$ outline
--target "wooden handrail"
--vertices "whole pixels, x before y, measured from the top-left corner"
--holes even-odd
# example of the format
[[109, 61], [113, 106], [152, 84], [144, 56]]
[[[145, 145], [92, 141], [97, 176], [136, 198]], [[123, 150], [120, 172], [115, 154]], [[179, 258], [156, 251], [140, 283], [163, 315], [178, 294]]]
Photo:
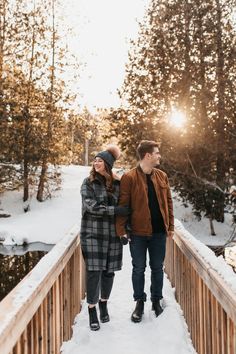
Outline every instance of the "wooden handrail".
[[[165, 263], [165, 270], [176, 292], [176, 298], [182, 309], [189, 328], [194, 347], [199, 354], [236, 354], [236, 294], [232, 288], [225, 280], [204, 257], [184, 235], [183, 231], [177, 228], [173, 240], [168, 239], [167, 244], [167, 253]], [[208, 250], [206, 246], [202, 245], [204, 250], [204, 246]]]
[[0, 354], [7, 354], [13, 352], [19, 354], [36, 354], [59, 353], [61, 344], [63, 340], [68, 340], [71, 336], [71, 327], [73, 323], [75, 315], [80, 311], [81, 304], [81, 300], [84, 296], [84, 267], [80, 247], [80, 240], [78, 234], [78, 227], [76, 226], [60, 241], [53, 248], [48, 254], [44, 256], [31, 272], [0, 302]]

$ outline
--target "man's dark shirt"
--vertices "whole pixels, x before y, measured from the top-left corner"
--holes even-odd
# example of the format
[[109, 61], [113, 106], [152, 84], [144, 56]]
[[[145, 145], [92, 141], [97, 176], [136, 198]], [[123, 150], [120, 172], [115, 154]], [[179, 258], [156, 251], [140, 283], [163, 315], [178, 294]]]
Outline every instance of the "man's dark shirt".
[[147, 183], [148, 189], [148, 202], [151, 215], [151, 220], [153, 233], [164, 232], [165, 232], [165, 228], [163, 218], [160, 209], [158, 201], [153, 183], [151, 179], [151, 174], [146, 174]]

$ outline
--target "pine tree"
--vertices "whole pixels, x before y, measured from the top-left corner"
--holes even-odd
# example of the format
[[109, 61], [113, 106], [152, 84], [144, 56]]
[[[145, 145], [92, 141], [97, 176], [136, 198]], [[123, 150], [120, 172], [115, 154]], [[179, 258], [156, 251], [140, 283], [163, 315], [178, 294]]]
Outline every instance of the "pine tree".
[[[65, 55], [65, 51], [59, 37], [58, 32], [53, 30], [48, 18], [49, 8], [54, 3], [48, 2], [30, 2], [17, 0], [9, 1], [5, 0], [1, 5], [0, 28], [1, 32], [0, 55], [0, 86], [1, 90], [0, 113], [0, 157], [2, 162], [18, 164], [22, 166], [24, 186], [24, 200], [29, 199], [30, 189], [37, 179], [37, 168], [47, 156], [47, 164], [65, 163], [68, 153], [67, 144], [66, 117], [68, 113], [69, 101], [72, 105], [74, 98], [68, 91], [64, 82], [59, 77], [69, 55]], [[49, 46], [52, 50], [53, 45], [56, 52], [56, 61], [53, 69], [52, 60], [53, 54], [49, 58]]]
[[[127, 139], [127, 134], [121, 135], [121, 142], [131, 153], [135, 151], [135, 146], [140, 139], [152, 139], [161, 141], [165, 156], [163, 166], [169, 173], [176, 187], [180, 191], [182, 196], [193, 203], [196, 212], [200, 217], [202, 210], [212, 220], [224, 221], [225, 188], [225, 175], [231, 166], [235, 168], [235, 161], [232, 157], [232, 151], [235, 151], [235, 144], [232, 140], [233, 128], [235, 124], [235, 98], [234, 94], [235, 80], [235, 41], [232, 24], [229, 19], [229, 14], [232, 9], [233, 3], [224, 1], [207, 1], [203, 2], [187, 0], [169, 1], [153, 0], [148, 10], [147, 15], [140, 29], [140, 35], [137, 41], [133, 43], [129, 58], [126, 77], [121, 93], [124, 104], [114, 115], [117, 131], [124, 129], [132, 136]], [[173, 109], [180, 110], [186, 117], [186, 127], [180, 131], [168, 124], [168, 119]]]

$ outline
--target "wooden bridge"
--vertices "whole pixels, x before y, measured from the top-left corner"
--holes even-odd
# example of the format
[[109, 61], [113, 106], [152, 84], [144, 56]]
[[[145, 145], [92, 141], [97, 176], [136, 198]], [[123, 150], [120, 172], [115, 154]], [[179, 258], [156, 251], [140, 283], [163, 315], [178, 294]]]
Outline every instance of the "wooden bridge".
[[[52, 249], [0, 304], [0, 354], [59, 354], [62, 342], [71, 338], [73, 321], [76, 314], [80, 312], [81, 302], [85, 294], [84, 279], [84, 267], [80, 247], [80, 243], [77, 226], [71, 232]], [[225, 281], [209, 264], [186, 238], [180, 230], [176, 230], [174, 240], [168, 240], [165, 270], [173, 286], [176, 290], [176, 297], [183, 311], [191, 336], [194, 347], [199, 354], [236, 354], [236, 295]]]

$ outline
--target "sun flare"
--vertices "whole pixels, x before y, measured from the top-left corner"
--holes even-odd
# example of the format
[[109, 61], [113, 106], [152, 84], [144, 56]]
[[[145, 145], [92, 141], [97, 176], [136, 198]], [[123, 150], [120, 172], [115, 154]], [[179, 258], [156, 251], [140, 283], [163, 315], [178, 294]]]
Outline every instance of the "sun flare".
[[179, 110], [173, 109], [170, 115], [169, 122], [170, 125], [176, 127], [176, 128], [180, 128], [184, 126], [186, 119], [185, 114]]

